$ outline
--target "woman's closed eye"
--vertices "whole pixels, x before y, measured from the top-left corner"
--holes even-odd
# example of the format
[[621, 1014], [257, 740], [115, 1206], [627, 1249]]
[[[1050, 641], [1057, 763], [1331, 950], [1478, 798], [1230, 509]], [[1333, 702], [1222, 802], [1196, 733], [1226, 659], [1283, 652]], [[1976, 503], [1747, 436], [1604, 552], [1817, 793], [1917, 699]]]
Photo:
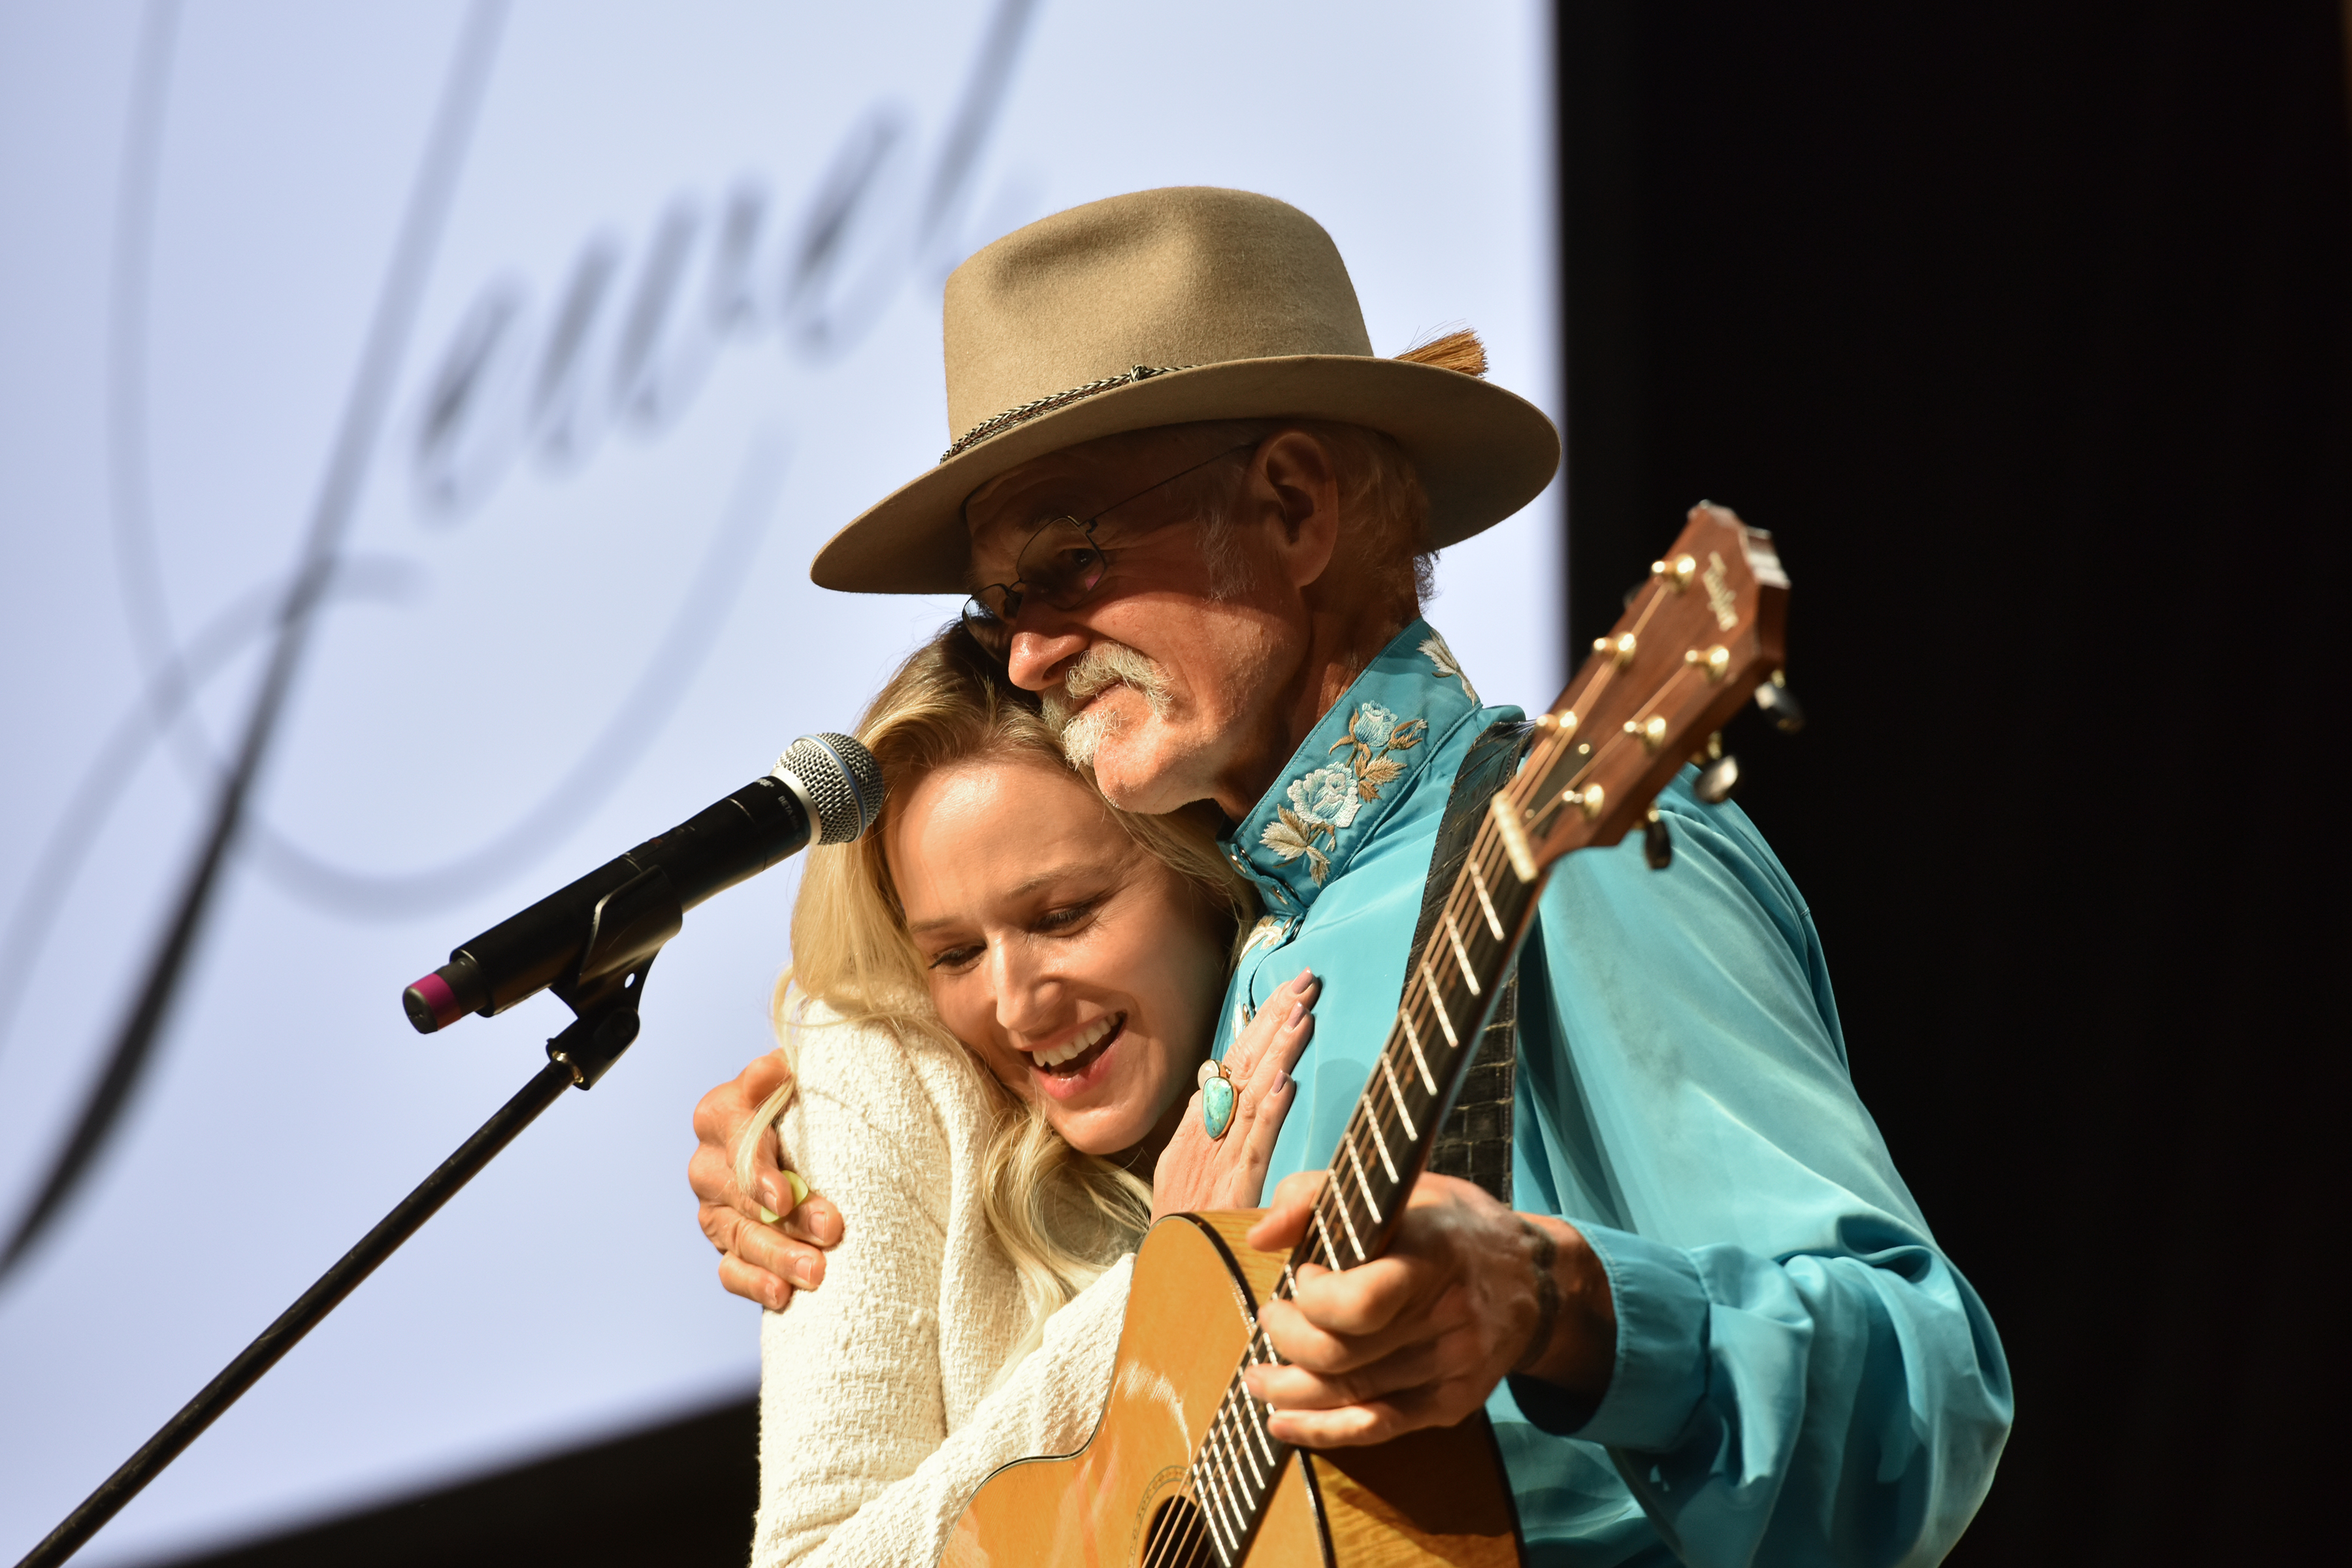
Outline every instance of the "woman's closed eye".
[[[1072, 902], [1050, 906], [1029, 919], [1026, 927], [1034, 935], [1067, 938], [1085, 929], [1101, 910], [1110, 894], [1100, 893]], [[935, 971], [959, 972], [969, 969], [983, 956], [987, 950], [986, 941], [960, 942], [932, 953], [924, 960], [927, 968]]]
[[1099, 909], [1104, 900], [1097, 898], [1078, 903], [1055, 907], [1045, 911], [1035, 921], [1034, 929], [1045, 934], [1066, 934], [1084, 925]]

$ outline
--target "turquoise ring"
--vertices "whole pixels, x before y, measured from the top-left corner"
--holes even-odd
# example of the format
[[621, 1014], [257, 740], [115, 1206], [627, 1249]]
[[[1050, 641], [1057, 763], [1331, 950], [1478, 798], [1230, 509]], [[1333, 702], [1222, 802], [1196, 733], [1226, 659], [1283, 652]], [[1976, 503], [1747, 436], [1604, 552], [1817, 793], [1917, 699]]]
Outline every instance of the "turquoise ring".
[[1202, 1063], [1197, 1075], [1197, 1083], [1202, 1092], [1204, 1131], [1212, 1141], [1223, 1140], [1230, 1129], [1237, 1101], [1237, 1089], [1223, 1062], [1212, 1059]]

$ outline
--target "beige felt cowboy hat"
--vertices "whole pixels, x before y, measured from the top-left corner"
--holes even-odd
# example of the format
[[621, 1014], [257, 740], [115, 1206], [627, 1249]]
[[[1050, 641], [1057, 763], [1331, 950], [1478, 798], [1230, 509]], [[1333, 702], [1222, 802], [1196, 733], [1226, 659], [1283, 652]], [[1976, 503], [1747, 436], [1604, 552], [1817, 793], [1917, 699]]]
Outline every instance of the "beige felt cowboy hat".
[[1373, 355], [1347, 268], [1325, 230], [1304, 213], [1270, 196], [1192, 186], [1149, 191], [1094, 202], [1043, 219], [994, 242], [965, 260], [946, 282], [944, 352], [951, 445], [937, 465], [856, 519], [824, 547], [811, 567], [816, 584], [836, 590], [899, 593], [963, 592], [969, 549], [962, 504], [978, 487], [1032, 458], [1103, 436], [1171, 424], [1223, 418], [1309, 417], [1368, 426], [1397, 439], [1414, 464], [1431, 500], [1427, 544], [1441, 549], [1515, 513], [1551, 480], [1560, 445], [1550, 420], [1531, 404], [1463, 370]]

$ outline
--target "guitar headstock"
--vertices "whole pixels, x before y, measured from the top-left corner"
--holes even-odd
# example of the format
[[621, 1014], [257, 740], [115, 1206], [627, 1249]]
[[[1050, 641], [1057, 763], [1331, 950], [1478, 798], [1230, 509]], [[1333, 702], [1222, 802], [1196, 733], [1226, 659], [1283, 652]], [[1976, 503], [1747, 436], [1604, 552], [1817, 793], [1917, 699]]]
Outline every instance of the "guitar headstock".
[[1703, 502], [1690, 511], [1686, 525], [1608, 636], [1600, 639], [1555, 707], [1537, 719], [1538, 740], [1516, 781], [1494, 798], [1490, 812], [1517, 873], [1530, 881], [1555, 859], [1578, 848], [1614, 844], [1648, 818], [1654, 796], [1765, 682], [1776, 679], [1783, 659], [1783, 632], [1789, 584], [1767, 532], [1748, 528], [1728, 510]]

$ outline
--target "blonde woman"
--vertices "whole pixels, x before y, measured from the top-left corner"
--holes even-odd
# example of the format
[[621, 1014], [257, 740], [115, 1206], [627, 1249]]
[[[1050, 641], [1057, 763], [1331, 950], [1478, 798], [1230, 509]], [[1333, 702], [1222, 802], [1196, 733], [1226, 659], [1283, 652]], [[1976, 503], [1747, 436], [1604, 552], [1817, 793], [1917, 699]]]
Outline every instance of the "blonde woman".
[[[1263, 1009], [1230, 1054], [1231, 1122], [1213, 1140], [1195, 1084], [1251, 894], [1220, 853], [1208, 820], [1118, 815], [1068, 764], [1035, 708], [958, 628], [911, 657], [874, 702], [858, 736], [880, 760], [888, 791], [883, 823], [860, 844], [811, 851], [793, 921], [793, 965], [778, 990], [778, 1026], [798, 1081], [774, 1094], [753, 1127], [774, 1121], [790, 1165], [839, 1210], [844, 1234], [817, 1289], [763, 1318], [761, 1507], [754, 1565], [929, 1563], [974, 1487], [1002, 1462], [1082, 1445], [1106, 1397], [1133, 1247], [1160, 1213], [1255, 1205], [1276, 1132], [1297, 1090], [1286, 1076], [1310, 1036], [1313, 982], [1305, 975]], [[737, 1183], [751, 1192], [761, 1149], [748, 1142], [737, 1152]]]

